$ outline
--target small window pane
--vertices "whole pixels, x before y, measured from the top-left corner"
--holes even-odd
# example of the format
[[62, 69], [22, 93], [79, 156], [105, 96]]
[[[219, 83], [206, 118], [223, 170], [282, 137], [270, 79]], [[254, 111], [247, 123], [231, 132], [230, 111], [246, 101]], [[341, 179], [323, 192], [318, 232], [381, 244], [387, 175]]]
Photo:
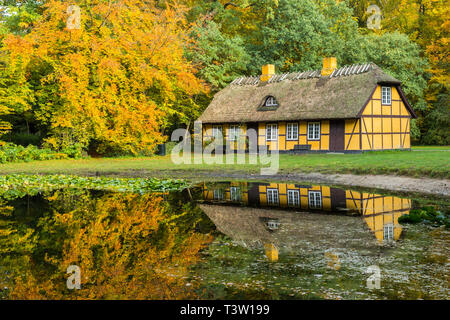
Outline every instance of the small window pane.
[[236, 187], [230, 187], [230, 200], [236, 202], [241, 200], [241, 192], [240, 188]]
[[309, 207], [315, 209], [319, 209], [322, 207], [321, 196], [321, 192], [319, 191], [310, 191], [308, 192], [309, 202]]
[[298, 140], [298, 124], [296, 123], [291, 123], [287, 124], [287, 140]]
[[270, 205], [277, 205], [278, 203], [278, 190], [276, 189], [267, 189], [267, 203]]
[[391, 103], [391, 87], [382, 87], [382, 104], [386, 105], [390, 105]]
[[308, 140], [320, 140], [320, 123], [318, 122], [314, 122], [312, 123], [308, 123]]
[[297, 190], [288, 190], [288, 205], [291, 206], [298, 207], [300, 206], [300, 202], [299, 191]]
[[230, 126], [229, 135], [229, 140], [232, 141], [237, 141], [239, 137], [240, 129], [241, 128], [237, 125], [232, 125]]
[[277, 139], [277, 125], [275, 124], [268, 124], [266, 127], [266, 140], [269, 141], [276, 141]]

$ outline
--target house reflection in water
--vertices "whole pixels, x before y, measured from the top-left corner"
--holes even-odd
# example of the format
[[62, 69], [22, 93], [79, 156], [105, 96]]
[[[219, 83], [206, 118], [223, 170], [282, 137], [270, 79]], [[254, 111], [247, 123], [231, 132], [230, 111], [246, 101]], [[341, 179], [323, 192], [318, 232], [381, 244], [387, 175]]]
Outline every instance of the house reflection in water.
[[[359, 236], [365, 238], [364, 233], [373, 239], [372, 233], [379, 242], [399, 239], [403, 229], [398, 223], [398, 218], [403, 215], [408, 214], [411, 207], [411, 200], [394, 197], [316, 185], [305, 185], [278, 183], [224, 182], [226, 183], [202, 184], [202, 194], [204, 202], [200, 206], [222, 232], [245, 245], [255, 241], [265, 246], [266, 254], [274, 260], [278, 258], [277, 246], [281, 239], [289, 234], [298, 238], [300, 234], [304, 238], [318, 239], [319, 234], [328, 239], [336, 238], [337, 244], [342, 240], [342, 233], [351, 233], [359, 231]], [[292, 230], [285, 230], [288, 224]], [[347, 245], [349, 240], [347, 239], [343, 246]], [[371, 232], [366, 232], [368, 227]], [[341, 230], [341, 235], [337, 234]]]

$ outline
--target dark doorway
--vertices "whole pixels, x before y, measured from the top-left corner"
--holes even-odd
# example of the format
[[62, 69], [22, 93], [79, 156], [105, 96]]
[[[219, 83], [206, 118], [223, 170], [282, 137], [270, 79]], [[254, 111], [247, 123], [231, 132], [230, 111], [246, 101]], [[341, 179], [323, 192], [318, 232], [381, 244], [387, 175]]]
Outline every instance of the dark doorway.
[[331, 202], [331, 206], [333, 211], [335, 211], [339, 208], [346, 208], [346, 191], [342, 189], [332, 188], [330, 188]]
[[331, 121], [330, 122], [330, 146], [329, 150], [333, 152], [341, 152], [345, 150], [345, 121], [343, 120], [333, 120]]
[[[259, 136], [258, 127], [258, 123], [248, 123], [247, 126], [247, 132], [252, 129], [255, 130], [256, 135], [257, 137], [257, 141], [256, 146], [252, 146], [253, 149], [254, 147], [256, 151], [257, 150], [259, 142]], [[250, 139], [247, 139], [246, 144], [246, 150], [250, 150], [249, 145], [249, 143]]]

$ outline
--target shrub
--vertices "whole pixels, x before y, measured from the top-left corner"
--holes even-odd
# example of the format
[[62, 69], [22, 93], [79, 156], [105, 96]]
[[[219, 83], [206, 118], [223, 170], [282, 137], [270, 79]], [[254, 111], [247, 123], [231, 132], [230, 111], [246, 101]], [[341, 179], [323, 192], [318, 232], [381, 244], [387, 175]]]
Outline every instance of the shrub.
[[65, 153], [57, 153], [49, 149], [41, 149], [33, 145], [29, 145], [26, 147], [21, 146], [10, 143], [5, 143], [0, 146], [0, 163], [17, 162], [27, 162], [35, 160], [44, 160], [65, 159], [69, 156]]

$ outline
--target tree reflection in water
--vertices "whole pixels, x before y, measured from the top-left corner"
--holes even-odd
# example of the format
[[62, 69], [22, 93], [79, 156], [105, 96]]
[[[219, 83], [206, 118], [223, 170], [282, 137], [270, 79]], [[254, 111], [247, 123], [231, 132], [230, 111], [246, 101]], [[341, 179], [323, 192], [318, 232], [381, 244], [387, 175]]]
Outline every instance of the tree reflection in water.
[[[162, 199], [170, 196], [162, 194], [113, 194], [84, 191], [73, 192], [65, 191], [56, 191], [40, 197], [30, 197], [13, 202], [11, 207], [2, 206], [0, 221], [0, 252], [1, 256], [0, 283], [9, 290], [3, 290], [3, 298], [16, 299], [187, 299], [196, 297], [195, 286], [187, 285], [187, 269], [198, 260], [198, 252], [213, 239], [209, 234], [194, 231], [201, 219], [198, 211], [176, 199], [171, 199], [170, 204]], [[81, 290], [70, 290], [66, 288], [67, 268], [71, 265], [78, 265], [81, 270]]]

